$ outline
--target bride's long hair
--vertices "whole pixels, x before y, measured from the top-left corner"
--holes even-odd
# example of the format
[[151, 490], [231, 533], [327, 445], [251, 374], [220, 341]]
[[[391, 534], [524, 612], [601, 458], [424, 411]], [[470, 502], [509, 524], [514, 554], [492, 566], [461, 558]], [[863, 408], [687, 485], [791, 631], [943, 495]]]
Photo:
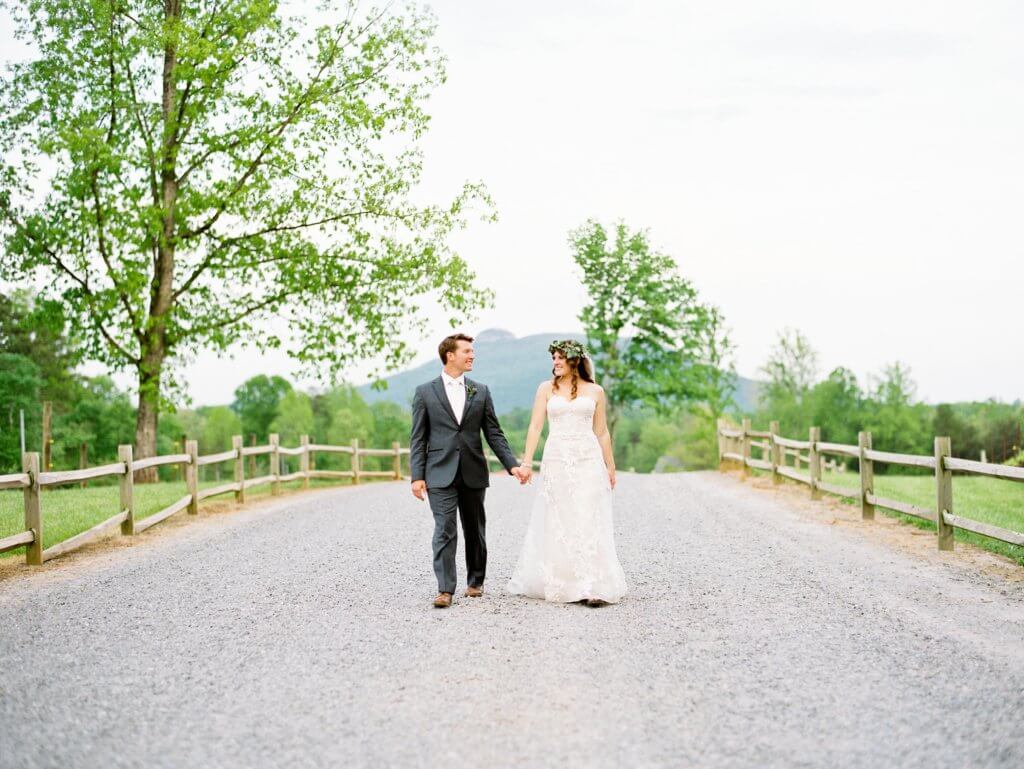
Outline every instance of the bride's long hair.
[[[566, 363], [570, 370], [571, 384], [571, 397], [573, 400], [577, 396], [578, 384], [580, 380], [591, 383], [595, 383], [593, 367], [591, 360], [586, 357], [565, 358]], [[559, 377], [552, 368], [553, 379], [552, 386], [553, 391], [557, 392], [559, 388]]]

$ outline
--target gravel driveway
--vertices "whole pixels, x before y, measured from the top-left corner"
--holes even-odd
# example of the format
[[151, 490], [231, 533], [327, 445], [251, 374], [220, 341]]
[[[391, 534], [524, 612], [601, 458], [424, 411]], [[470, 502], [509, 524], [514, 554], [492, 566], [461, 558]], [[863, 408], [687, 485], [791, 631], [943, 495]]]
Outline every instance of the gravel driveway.
[[434, 611], [429, 512], [400, 482], [311, 492], [141, 537], [134, 547], [87, 555], [0, 585], [0, 767], [116, 767], [521, 767], [1019, 767], [1024, 765], [1024, 589], [1010, 583], [895, 550], [849, 530], [808, 520], [776, 498], [714, 473], [622, 477], [615, 495], [618, 545], [631, 590], [622, 604], [601, 609], [553, 605], [504, 594], [537, 485], [521, 489], [509, 478], [496, 478], [488, 497], [490, 563], [486, 597]]

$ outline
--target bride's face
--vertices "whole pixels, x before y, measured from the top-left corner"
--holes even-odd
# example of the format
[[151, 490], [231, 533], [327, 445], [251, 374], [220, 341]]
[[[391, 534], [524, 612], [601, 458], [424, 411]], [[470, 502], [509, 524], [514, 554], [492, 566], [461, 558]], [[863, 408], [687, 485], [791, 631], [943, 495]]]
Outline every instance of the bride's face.
[[554, 375], [559, 377], [568, 375], [570, 372], [566, 359], [561, 352], [556, 351], [552, 354], [553, 370]]

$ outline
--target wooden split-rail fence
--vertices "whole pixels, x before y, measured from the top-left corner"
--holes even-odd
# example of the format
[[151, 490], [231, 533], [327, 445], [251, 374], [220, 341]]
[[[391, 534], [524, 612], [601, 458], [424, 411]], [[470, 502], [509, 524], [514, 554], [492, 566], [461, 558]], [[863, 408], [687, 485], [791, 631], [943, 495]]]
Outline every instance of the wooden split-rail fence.
[[[953, 510], [953, 473], [958, 472], [1024, 482], [1024, 468], [981, 462], [952, 457], [950, 437], [935, 437], [933, 456], [896, 453], [873, 450], [871, 432], [859, 432], [857, 446], [820, 441], [820, 427], [810, 427], [807, 441], [779, 436], [779, 422], [773, 421], [767, 431], [752, 431], [750, 419], [743, 419], [740, 429], [730, 429], [722, 419], [717, 428], [719, 467], [725, 470], [731, 462], [738, 465], [745, 477], [751, 468], [769, 472], [774, 483], [780, 483], [783, 478], [809, 485], [812, 499], [820, 499], [823, 492], [860, 501], [862, 519], [874, 519], [876, 506], [935, 523], [937, 533], [937, 545], [940, 550], [952, 550], [954, 546], [954, 530], [958, 528], [1015, 545], [1024, 546], [1024, 534], [955, 514]], [[935, 506], [930, 508], [878, 496], [874, 492], [874, 462], [934, 470], [935, 481]], [[859, 488], [846, 487], [822, 481], [823, 455], [850, 457], [858, 460], [860, 481]], [[808, 471], [800, 473], [799, 464], [802, 459]], [[789, 456], [794, 458], [796, 466], [786, 465]], [[760, 459], [751, 455], [755, 448], [761, 453]]]
[[[244, 446], [242, 436], [233, 436], [232, 450], [208, 455], [199, 455], [197, 440], [188, 440], [185, 445], [185, 453], [134, 459], [132, 445], [119, 445], [118, 462], [101, 466], [67, 471], [41, 471], [40, 453], [24, 453], [22, 473], [0, 475], [0, 489], [22, 489], [24, 493], [25, 530], [0, 540], [0, 552], [26, 546], [26, 563], [37, 566], [59, 555], [77, 549], [119, 527], [123, 535], [137, 534], [184, 510], [196, 516], [200, 500], [233, 492], [236, 502], [244, 503], [247, 490], [257, 485], [270, 484], [272, 494], [278, 495], [281, 483], [302, 479], [305, 489], [313, 478], [350, 479], [355, 485], [365, 478], [403, 478], [402, 457], [410, 452], [395, 441], [390, 449], [361, 448], [357, 439], [348, 446], [309, 443], [308, 436], [302, 436], [298, 448], [281, 447], [278, 434], [270, 434], [268, 444], [260, 446]], [[117, 475], [120, 483], [120, 512], [85, 531], [44, 549], [43, 544], [44, 517], [41, 490], [46, 487], [75, 483]], [[137, 471], [165, 465], [178, 465], [183, 468], [187, 494], [164, 509], [138, 520], [135, 515], [134, 478]], [[234, 473], [233, 481], [213, 487], [199, 489], [199, 467], [232, 461]], [[314, 457], [316, 453], [348, 454], [351, 458], [350, 470], [316, 470]], [[257, 477], [246, 477], [246, 457], [269, 455], [269, 474]], [[361, 468], [363, 457], [391, 457], [394, 468], [386, 471], [368, 471]], [[287, 474], [280, 473], [282, 456], [299, 456], [299, 471]]]

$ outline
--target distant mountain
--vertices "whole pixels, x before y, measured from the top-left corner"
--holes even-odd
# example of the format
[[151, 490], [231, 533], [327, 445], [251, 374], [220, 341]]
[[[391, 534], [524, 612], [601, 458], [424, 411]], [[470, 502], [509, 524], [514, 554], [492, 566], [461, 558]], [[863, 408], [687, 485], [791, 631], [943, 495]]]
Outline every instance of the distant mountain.
[[[517, 408], [529, 408], [532, 404], [537, 385], [541, 380], [551, 376], [551, 365], [547, 348], [552, 340], [579, 337], [578, 332], [546, 333], [518, 338], [508, 330], [488, 329], [475, 336], [475, 363], [470, 378], [485, 383], [491, 388], [497, 414], [505, 414]], [[416, 386], [439, 375], [441, 367], [439, 359], [385, 378], [387, 389], [378, 391], [365, 384], [357, 389], [368, 403], [387, 399], [408, 409]], [[742, 410], [753, 409], [760, 383], [739, 376], [736, 398]]]

